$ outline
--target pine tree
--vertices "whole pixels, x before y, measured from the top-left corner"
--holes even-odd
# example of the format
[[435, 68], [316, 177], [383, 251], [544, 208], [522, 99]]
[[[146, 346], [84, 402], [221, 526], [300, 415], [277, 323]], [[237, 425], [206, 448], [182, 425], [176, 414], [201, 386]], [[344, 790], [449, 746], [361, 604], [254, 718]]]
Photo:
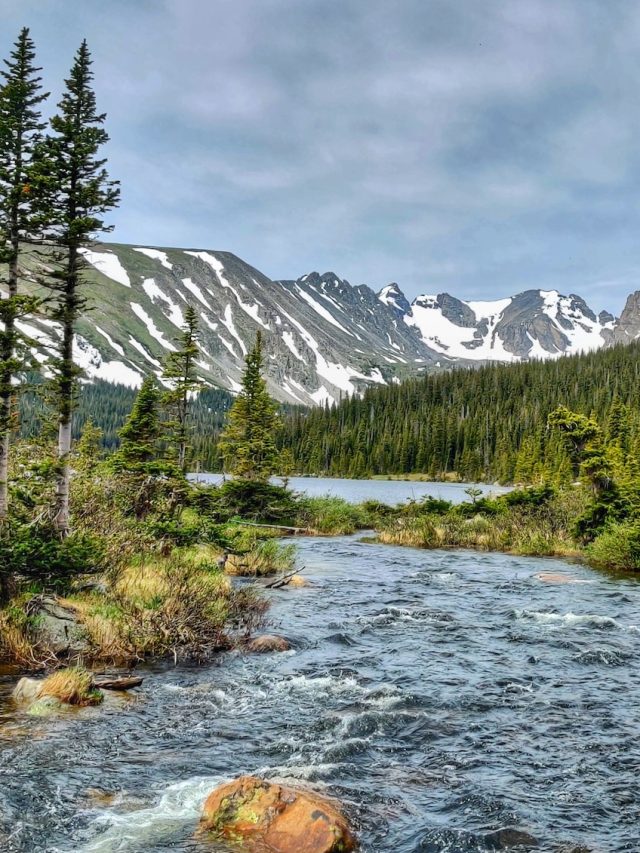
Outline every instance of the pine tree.
[[19, 293], [19, 263], [22, 240], [34, 237], [34, 215], [37, 205], [29, 177], [41, 132], [44, 128], [39, 107], [49, 95], [41, 91], [40, 68], [35, 67], [35, 50], [28, 29], [23, 28], [0, 76], [4, 81], [0, 90], [0, 263], [6, 266], [6, 298], [0, 298], [0, 322], [4, 325], [0, 332], [0, 523], [6, 518], [8, 511], [8, 471], [10, 440], [13, 424], [13, 402], [16, 390], [16, 379], [22, 365], [17, 352], [19, 339], [16, 320], [34, 307], [34, 302]]
[[132, 486], [131, 505], [136, 518], [143, 519], [152, 507], [156, 478], [166, 471], [159, 450], [159, 442], [162, 432], [160, 417], [160, 408], [161, 394], [153, 377], [147, 377], [143, 382], [131, 412], [119, 434], [120, 438], [120, 447], [111, 460], [111, 468]]
[[136, 475], [141, 474], [146, 476], [157, 471], [156, 463], [159, 455], [158, 446], [162, 431], [159, 413], [161, 395], [154, 377], [148, 376], [144, 380], [136, 398], [131, 412], [119, 434], [120, 440], [120, 447], [113, 457], [112, 464], [114, 470]]
[[95, 426], [92, 420], [87, 420], [84, 425], [82, 431], [75, 447], [74, 458], [74, 468], [90, 475], [97, 467], [103, 455], [102, 445], [103, 437], [103, 432], [99, 427]]
[[167, 425], [169, 443], [174, 447], [179, 470], [185, 475], [187, 471], [189, 442], [191, 431], [191, 411], [190, 400], [193, 394], [199, 390], [201, 386], [196, 370], [195, 362], [199, 354], [198, 341], [199, 337], [197, 313], [190, 304], [185, 311], [185, 321], [182, 332], [176, 340], [179, 348], [167, 357], [163, 373], [163, 379], [171, 388], [163, 396], [163, 403], [168, 410], [171, 418]]
[[39, 191], [47, 197], [48, 205], [47, 217], [52, 221], [51, 236], [60, 249], [59, 266], [52, 275], [48, 285], [54, 294], [51, 317], [61, 325], [62, 331], [55, 378], [59, 426], [58, 447], [59, 471], [56, 494], [56, 526], [64, 536], [69, 530], [70, 455], [76, 382], [79, 372], [73, 361], [73, 341], [76, 321], [88, 304], [84, 292], [84, 271], [88, 265], [81, 253], [81, 248], [99, 232], [111, 230], [103, 221], [103, 215], [118, 204], [119, 196], [117, 182], [111, 181], [104, 167], [107, 160], [98, 158], [98, 151], [110, 138], [103, 127], [106, 115], [97, 113], [95, 94], [92, 88], [91, 57], [85, 40], [76, 55], [57, 114], [50, 121], [54, 134], [45, 140], [37, 179]]
[[242, 382], [242, 388], [229, 412], [226, 426], [220, 438], [219, 447], [223, 460], [225, 471], [244, 479], [264, 481], [277, 471], [278, 459], [278, 451], [276, 445], [276, 432], [278, 425], [277, 406], [268, 394], [266, 383], [261, 374], [263, 365], [261, 332], [257, 332], [255, 345], [245, 358], [246, 366]]

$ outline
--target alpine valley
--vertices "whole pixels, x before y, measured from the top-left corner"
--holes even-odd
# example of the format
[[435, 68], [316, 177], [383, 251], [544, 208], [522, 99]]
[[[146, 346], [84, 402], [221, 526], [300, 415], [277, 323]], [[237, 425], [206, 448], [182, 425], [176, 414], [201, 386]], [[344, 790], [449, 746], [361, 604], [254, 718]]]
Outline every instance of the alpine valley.
[[[410, 303], [395, 282], [377, 293], [365, 285], [353, 286], [333, 273], [309, 273], [296, 280], [272, 280], [230, 252], [144, 247], [104, 243], [83, 251], [90, 268], [88, 291], [92, 308], [79, 321], [75, 357], [89, 378], [138, 387], [146, 373], [160, 373], [163, 359], [174, 347], [173, 340], [183, 324], [185, 307], [192, 303], [199, 315], [201, 357], [197, 365], [204, 383], [233, 391], [238, 390], [246, 355], [259, 329], [263, 333], [268, 387], [275, 397], [287, 403], [315, 405], [360, 392], [370, 385], [395, 383], [416, 374], [493, 361], [508, 362], [549, 358], [596, 349], [617, 342], [630, 341], [640, 336], [640, 290], [630, 296], [620, 318], [603, 311], [597, 316], [580, 296], [530, 289], [511, 297], [492, 301], [464, 301], [446, 293], [419, 296]], [[52, 355], [58, 328], [49, 320], [34, 315], [19, 325], [35, 358], [44, 365]], [[25, 280], [33, 279], [38, 260], [22, 269]]]

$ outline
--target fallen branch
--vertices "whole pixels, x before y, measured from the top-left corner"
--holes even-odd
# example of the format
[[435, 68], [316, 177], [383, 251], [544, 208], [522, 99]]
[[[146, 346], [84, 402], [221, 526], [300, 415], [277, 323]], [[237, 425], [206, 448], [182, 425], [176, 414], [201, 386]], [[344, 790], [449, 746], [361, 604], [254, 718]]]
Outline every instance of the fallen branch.
[[264, 588], [273, 589], [279, 588], [289, 583], [290, 580], [297, 574], [301, 573], [305, 567], [301, 567], [303, 568], [296, 569], [285, 575], [279, 577], [271, 581], [264, 584]]
[[231, 524], [235, 524], [247, 526], [251, 526], [260, 528], [284, 530], [298, 534], [311, 532], [310, 528], [295, 527], [276, 524], [269, 524], [246, 521], [232, 521]]

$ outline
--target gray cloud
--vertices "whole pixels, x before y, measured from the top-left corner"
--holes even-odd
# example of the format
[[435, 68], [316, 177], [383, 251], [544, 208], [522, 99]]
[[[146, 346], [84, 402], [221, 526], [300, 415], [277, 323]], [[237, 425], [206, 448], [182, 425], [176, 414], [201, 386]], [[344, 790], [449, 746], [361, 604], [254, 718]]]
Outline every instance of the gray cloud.
[[205, 247], [234, 251], [273, 277], [294, 277], [312, 268], [332, 269], [356, 283], [365, 281], [375, 287], [396, 279], [409, 295], [446, 289], [465, 297], [493, 297], [536, 286], [583, 293], [596, 306], [619, 310], [627, 291], [637, 288], [640, 169], [637, 98], [640, 57], [640, 5], [631, 0], [396, 0], [109, 0], [1, 0], [4, 54], [21, 25], [31, 25], [49, 86], [57, 92], [76, 45], [86, 35], [93, 50], [99, 103], [108, 113], [110, 169], [123, 183], [123, 206], [114, 215], [114, 240]]

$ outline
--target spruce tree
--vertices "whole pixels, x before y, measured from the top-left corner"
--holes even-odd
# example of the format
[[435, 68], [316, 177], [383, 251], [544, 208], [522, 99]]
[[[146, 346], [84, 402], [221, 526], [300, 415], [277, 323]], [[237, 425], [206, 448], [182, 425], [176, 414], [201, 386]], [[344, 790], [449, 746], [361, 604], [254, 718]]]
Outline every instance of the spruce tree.
[[162, 432], [160, 417], [160, 405], [161, 395], [154, 377], [148, 376], [143, 382], [131, 412], [119, 434], [120, 438], [120, 446], [111, 459], [111, 466], [114, 472], [120, 475], [132, 487], [131, 506], [137, 518], [142, 520], [152, 507], [155, 481], [165, 470], [159, 449], [159, 443]]
[[246, 366], [242, 382], [242, 388], [228, 414], [227, 424], [220, 438], [219, 448], [223, 461], [224, 471], [243, 479], [265, 481], [276, 472], [278, 465], [278, 451], [276, 445], [276, 433], [279, 423], [276, 404], [269, 395], [262, 373], [263, 362], [261, 332], [257, 332], [255, 345], [245, 358]]
[[38, 205], [29, 179], [40, 135], [45, 126], [41, 120], [40, 105], [49, 96], [41, 90], [40, 68], [35, 66], [35, 49], [27, 28], [23, 28], [0, 76], [3, 80], [0, 90], [0, 264], [6, 267], [0, 301], [0, 441], [0, 524], [8, 515], [8, 471], [10, 440], [13, 425], [12, 410], [16, 387], [16, 379], [22, 365], [18, 355], [19, 337], [16, 322], [20, 316], [34, 307], [34, 301], [19, 293], [19, 264], [22, 240], [35, 238], [37, 229], [33, 220]]
[[163, 402], [170, 414], [170, 419], [167, 424], [169, 444], [174, 447], [178, 468], [183, 475], [187, 473], [189, 442], [191, 429], [191, 409], [190, 402], [193, 395], [201, 386], [196, 370], [196, 360], [199, 354], [198, 341], [199, 337], [197, 313], [192, 305], [188, 305], [185, 312], [185, 321], [182, 332], [176, 341], [178, 349], [167, 356], [162, 377], [171, 389], [163, 395]]
[[106, 160], [98, 158], [98, 153], [109, 137], [103, 126], [106, 116], [97, 112], [95, 94], [92, 87], [91, 59], [87, 44], [84, 40], [75, 57], [62, 99], [58, 104], [59, 112], [51, 120], [52, 135], [45, 140], [38, 179], [38, 189], [46, 195], [48, 203], [47, 215], [53, 224], [50, 233], [60, 252], [57, 266], [48, 284], [53, 296], [50, 316], [61, 325], [61, 338], [56, 367], [55, 385], [59, 425], [58, 446], [59, 471], [56, 494], [56, 526], [64, 536], [69, 530], [69, 505], [71, 433], [76, 383], [79, 371], [73, 360], [73, 339], [77, 319], [86, 307], [84, 270], [88, 267], [81, 250], [97, 233], [111, 230], [101, 217], [119, 203], [118, 183], [109, 179], [105, 166]]

